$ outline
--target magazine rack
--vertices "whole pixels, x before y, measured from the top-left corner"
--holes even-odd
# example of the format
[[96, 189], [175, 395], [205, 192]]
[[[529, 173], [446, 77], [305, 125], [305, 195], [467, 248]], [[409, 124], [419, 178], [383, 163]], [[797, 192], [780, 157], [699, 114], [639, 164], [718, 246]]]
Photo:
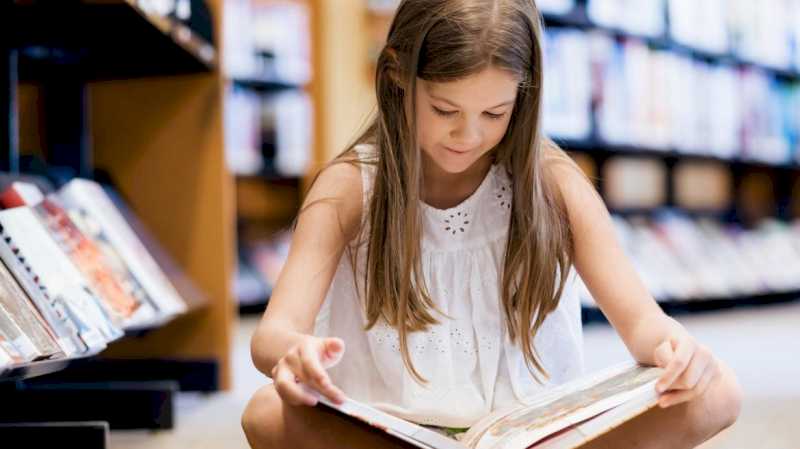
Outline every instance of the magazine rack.
[[[229, 388], [231, 329], [234, 323], [230, 283], [234, 257], [233, 181], [226, 170], [222, 134], [222, 82], [218, 69], [218, 47], [179, 21], [146, 13], [135, 0], [1, 1], [0, 11], [0, 145], [8, 150], [0, 159], [0, 170], [12, 173], [26, 172], [23, 155], [45, 156], [46, 168], [59, 168], [58, 173], [89, 177], [98, 172], [106, 173], [124, 199], [208, 300], [191, 301], [190, 312], [156, 328], [135, 330], [99, 355], [78, 360], [37, 362], [0, 374], [0, 388], [4, 406], [0, 416], [0, 435], [29, 435], [50, 443], [66, 435], [81, 435], [86, 447], [104, 447], [106, 427], [96, 421], [108, 422], [112, 428], [169, 428], [172, 424], [172, 395], [179, 390], [211, 391]], [[220, 36], [222, 0], [208, 0], [215, 36]], [[44, 424], [65, 420], [85, 422], [74, 424]]]

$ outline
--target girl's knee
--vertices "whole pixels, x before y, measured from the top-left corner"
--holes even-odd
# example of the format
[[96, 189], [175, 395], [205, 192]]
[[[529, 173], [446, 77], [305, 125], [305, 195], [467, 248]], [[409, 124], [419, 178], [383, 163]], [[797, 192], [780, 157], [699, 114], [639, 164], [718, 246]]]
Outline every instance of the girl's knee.
[[713, 436], [734, 424], [738, 417], [741, 409], [742, 391], [734, 373], [729, 367], [721, 363], [720, 374], [700, 399], [700, 404], [694, 404], [694, 412], [691, 420], [694, 424], [696, 433], [704, 440]]
[[280, 419], [282, 403], [280, 398], [272, 385], [268, 385], [258, 390], [250, 400], [246, 407], [241, 420], [241, 424], [246, 437], [250, 445], [254, 449], [265, 449], [276, 447], [273, 443], [273, 438], [279, 431], [276, 426]]
[[727, 365], [721, 364], [721, 374], [716, 385], [714, 408], [719, 418], [718, 423], [720, 431], [734, 424], [740, 414], [743, 393], [740, 385], [734, 373]]

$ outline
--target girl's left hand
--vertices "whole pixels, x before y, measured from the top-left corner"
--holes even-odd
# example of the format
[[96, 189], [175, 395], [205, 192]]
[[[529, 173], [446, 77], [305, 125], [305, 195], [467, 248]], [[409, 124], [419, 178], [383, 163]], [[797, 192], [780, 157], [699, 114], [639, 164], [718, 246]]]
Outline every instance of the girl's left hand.
[[654, 357], [656, 365], [666, 369], [656, 385], [656, 390], [660, 394], [659, 405], [664, 408], [689, 401], [703, 394], [719, 373], [719, 365], [716, 359], [708, 347], [697, 343], [695, 339], [687, 333], [679, 333], [667, 339], [655, 349]]

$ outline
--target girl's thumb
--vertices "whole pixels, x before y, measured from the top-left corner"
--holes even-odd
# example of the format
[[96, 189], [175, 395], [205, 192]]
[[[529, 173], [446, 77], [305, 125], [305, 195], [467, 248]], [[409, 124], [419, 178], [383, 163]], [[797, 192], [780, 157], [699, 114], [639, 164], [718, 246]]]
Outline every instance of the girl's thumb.
[[335, 366], [341, 359], [343, 355], [345, 347], [344, 341], [339, 338], [327, 338], [323, 340], [322, 362], [326, 369]]

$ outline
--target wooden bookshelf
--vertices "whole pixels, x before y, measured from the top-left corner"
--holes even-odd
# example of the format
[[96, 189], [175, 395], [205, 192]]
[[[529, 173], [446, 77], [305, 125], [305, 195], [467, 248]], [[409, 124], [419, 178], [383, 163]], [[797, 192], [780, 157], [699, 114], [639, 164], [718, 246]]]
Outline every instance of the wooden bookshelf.
[[[233, 178], [226, 169], [222, 129], [222, 79], [218, 70], [208, 73], [172, 77], [95, 83], [92, 87], [93, 133], [96, 166], [109, 171], [144, 222], [193, 279], [211, 298], [209, 307], [178, 319], [140, 339], [123, 341], [108, 350], [111, 356], [123, 356], [215, 359], [219, 363], [221, 388], [230, 388], [230, 358], [232, 331], [234, 324], [231, 280], [234, 263], [235, 228], [234, 223]], [[221, 33], [222, 0], [209, 1], [215, 17], [217, 36]]]
[[[216, 362], [220, 389], [231, 387], [231, 340], [235, 321], [231, 282], [235, 260], [235, 224], [234, 181], [226, 167], [223, 142], [223, 81], [217, 65], [219, 46], [187, 33], [182, 25], [146, 15], [129, 0], [84, 0], [63, 6], [64, 24], [49, 16], [42, 22], [55, 24], [51, 31], [37, 24], [37, 32], [54, 39], [58, 32], [71, 30], [70, 39], [87, 46], [86, 59], [74, 68], [80, 78], [93, 81], [86, 85], [92, 167], [107, 172], [131, 207], [160, 243], [209, 299], [208, 304], [143, 335], [126, 338], [113, 344], [102, 353], [102, 357], [131, 359], [202, 360]], [[37, 83], [27, 83], [19, 89], [20, 141], [24, 153], [48, 156], [48, 142], [41, 131], [47, 127], [42, 112], [43, 90]], [[20, 78], [25, 81], [39, 81], [43, 67], [59, 67], [55, 60], [32, 61], [20, 55]], [[222, 32], [223, 0], [208, 0], [215, 26], [215, 43]], [[30, 2], [32, 8], [63, 8], [51, 2]], [[29, 38], [40, 36], [31, 30]]]
[[39, 1], [15, 2], [14, 9], [13, 32], [20, 49], [20, 80], [48, 78], [55, 68], [62, 70], [71, 66], [82, 79], [101, 79], [197, 72], [210, 69], [218, 63], [217, 51], [213, 45], [176, 20], [147, 13], [138, 6], [136, 0], [85, 0], [66, 2]]

